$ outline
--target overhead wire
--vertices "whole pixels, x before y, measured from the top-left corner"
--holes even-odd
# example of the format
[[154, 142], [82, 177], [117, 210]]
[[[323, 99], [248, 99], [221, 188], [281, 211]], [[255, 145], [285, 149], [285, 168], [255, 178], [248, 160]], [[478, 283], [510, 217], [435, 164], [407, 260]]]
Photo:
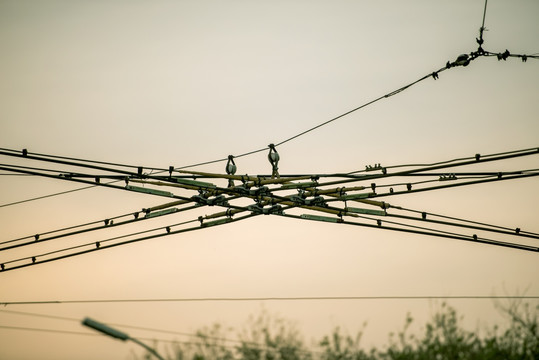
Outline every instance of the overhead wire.
[[[332, 118], [320, 124], [310, 128], [300, 133], [279, 142], [274, 146], [280, 146], [330, 123], [375, 103], [381, 100], [395, 95], [428, 78], [433, 77], [434, 72], [437, 74], [448, 69], [448, 67], [443, 67], [438, 70], [422, 77], [410, 83], [388, 93], [367, 102], [353, 109]], [[5, 155], [21, 157], [26, 157], [37, 161], [36, 157], [45, 157], [50, 158], [49, 161], [60, 163], [70, 163], [73, 161], [85, 162], [97, 164], [118, 166], [121, 167], [138, 168], [138, 166], [91, 160], [69, 157], [53, 155], [49, 155], [36, 153], [33, 155], [27, 151], [22, 154], [16, 150], [0, 148], [0, 155]], [[223, 158], [185, 166], [175, 167], [175, 170], [211, 164], [225, 161], [229, 158]], [[233, 156], [235, 158], [240, 158], [267, 150], [266, 147]], [[77, 166], [100, 168], [99, 166], [80, 164]], [[162, 171], [167, 171], [166, 169], [158, 168], [146, 167], [144, 168]]]
[[437, 217], [464, 222], [481, 226], [487, 226], [491, 228], [503, 230], [516, 232], [517, 229], [519, 234], [526, 234], [531, 235], [534, 237], [539, 236], [539, 233], [526, 231], [519, 228], [511, 228], [507, 227], [480, 222], [470, 220], [461, 218], [444, 215], [434, 213], [430, 212], [422, 211], [415, 210], [398, 206], [399, 210], [402, 210], [420, 214], [425, 217], [430, 217], [432, 216]]
[[[78, 225], [63, 229], [50, 231], [45, 233], [37, 234], [33, 236], [10, 240], [0, 243], [1, 244], [9, 243], [23, 239], [34, 238], [34, 241], [12, 245], [0, 248], [0, 251], [3, 251], [24, 246], [31, 245], [40, 244], [48, 241], [89, 232], [97, 230], [108, 229], [141, 221], [150, 219], [154, 217], [138, 217], [139, 212], [135, 212], [120, 216], [113, 217], [98, 221], [81, 225]], [[95, 224], [104, 222], [104, 225], [96, 227], [84, 229], [43, 238], [42, 235], [64, 231], [64, 230], [77, 228]], [[175, 212], [164, 213], [158, 216], [165, 216], [174, 214], [178, 212], [191, 210], [200, 206], [191, 206], [183, 209], [179, 209]], [[113, 221], [126, 216], [132, 216], [137, 213], [133, 219], [120, 222], [113, 222]], [[172, 226], [176, 226], [181, 224], [170, 225]], [[135, 235], [133, 234], [129, 234], [125, 236]], [[158, 230], [159, 228], [152, 230]]]
[[[134, 168], [135, 170], [141, 166], [122, 164], [118, 163], [101, 161], [95, 160], [83, 159], [79, 158], [56, 155], [37, 153], [29, 152], [26, 148], [22, 152], [18, 150], [4, 148], [0, 148], [0, 151], [5, 152], [9, 152], [15, 155], [21, 155], [24, 157], [29, 154], [42, 157], [47, 157], [53, 159], [57, 159], [82, 162], [97, 164], [108, 165], [120, 167]], [[161, 168], [148, 167], [144, 167], [145, 169], [156, 170], [169, 171]]]
[[[227, 338], [227, 337], [209, 335], [203, 332], [190, 333], [172, 330], [168, 330], [146, 327], [107, 322], [107, 325], [117, 327], [129, 329], [140, 330], [148, 332], [185, 336], [191, 338], [199, 339], [199, 342], [192, 342], [178, 341], [179, 343], [202, 344], [200, 341], [204, 341], [208, 339], [213, 340], [243, 344], [255, 347], [259, 349], [271, 349], [273, 348], [268, 348], [263, 344], [251, 341]], [[81, 319], [70, 317], [61, 316], [19, 311], [5, 310], [0, 309], [0, 313], [37, 317], [80, 323]], [[210, 343], [205, 342], [204, 345], [211, 346], [223, 346], [222, 344]]]
[[[71, 157], [59, 156], [35, 153], [30, 155], [25, 148], [21, 154], [14, 150], [8, 149], [0, 149], [0, 155], [7, 155], [27, 158], [32, 160], [49, 161], [71, 166], [78, 166], [124, 174], [130, 176], [141, 176], [142, 167], [108, 162], [96, 161]], [[393, 96], [430, 77], [438, 79], [438, 73], [445, 70], [460, 64], [448, 62], [446, 66], [413, 82], [355, 108], [291, 137], [279, 142], [276, 146], [284, 144], [319, 128], [380, 100]], [[480, 49], [483, 42], [483, 35], [487, 4], [485, 0], [482, 25], [480, 29], [480, 40], [477, 41], [480, 45], [479, 51], [473, 54], [470, 60], [473, 60], [480, 55], [491, 54]], [[485, 179], [468, 182], [427, 188], [414, 189], [413, 192], [432, 190], [456, 186], [460, 186], [487, 181]], [[110, 165], [118, 167], [138, 168], [138, 173], [130, 172], [118, 169], [112, 169], [94, 165], [89, 165], [85, 163], [104, 165]], [[391, 191], [390, 194], [395, 195], [412, 192], [410, 186], [413, 184], [407, 182], [408, 191], [395, 192]], [[266, 147], [236, 156], [237, 157], [245, 156], [266, 150]], [[155, 171], [164, 172], [166, 169], [154, 168], [146, 168], [152, 171], [150, 175]], [[412, 185], [422, 184], [435, 181], [429, 180], [427, 181], [416, 182]], [[219, 159], [219, 160], [202, 163], [200, 164], [207, 164], [227, 159]], [[437, 163], [438, 168], [449, 163]], [[57, 171], [50, 169], [38, 169], [40, 171]], [[392, 185], [382, 184], [377, 187], [387, 187]], [[403, 174], [390, 174], [390, 176], [403, 176]], [[169, 171], [177, 170], [178, 168], [169, 167]], [[504, 180], [516, 178], [504, 176]], [[375, 196], [387, 196], [387, 194], [375, 194]], [[506, 51], [504, 59], [511, 54]], [[526, 174], [526, 176], [534, 176], [537, 174]], [[499, 176], [497, 179], [489, 179], [492, 180], [502, 180]], [[475, 161], [479, 161], [478, 154]], [[66, 176], [65, 179], [74, 180]], [[342, 184], [345, 182], [341, 181], [336, 183]], [[480, 160], [485, 161], [485, 156]], [[149, 177], [145, 173], [143, 177]], [[325, 184], [319, 184], [319, 186], [330, 184]], [[119, 187], [114, 187], [120, 189], [126, 189]], [[391, 167], [385, 167], [384, 174], [386, 169]], [[26, 169], [36, 169], [26, 167]], [[38, 175], [45, 176], [43, 173]], [[410, 174], [414, 174], [413, 170]], [[392, 186], [402, 185], [396, 184]], [[84, 161], [84, 164], [79, 163]], [[348, 173], [353, 174], [358, 172]]]
[[[447, 62], [446, 66], [439, 69], [393, 91], [365, 103], [355, 108], [295, 135], [277, 143], [275, 146], [282, 145], [319, 128], [381, 100], [395, 95], [426, 79], [431, 77], [436, 80], [439, 73], [448, 69], [460, 65], [456, 62], [453, 63]], [[486, 29], [485, 24], [487, 5], [488, 0], [485, 0], [479, 39], [476, 39], [479, 44], [479, 48], [477, 52], [471, 53], [470, 62], [480, 56], [498, 56], [499, 61], [502, 57], [504, 61], [508, 56], [520, 57], [524, 62], [528, 58], [539, 58], [536, 54], [526, 55], [514, 54], [510, 54], [507, 50], [503, 53], [494, 53], [482, 50], [483, 38], [483, 34]], [[137, 166], [117, 163], [100, 161], [61, 156], [43, 154], [35, 153], [35, 155], [57, 159], [79, 161], [97, 164], [118, 166], [132, 168], [137, 168]], [[184, 166], [173, 168], [176, 169], [183, 169], [216, 163], [226, 161], [227, 158], [220, 159]], [[60, 193], [52, 194], [45, 196], [2, 205], [0, 207], [12, 205], [67, 193], [66, 191]], [[267, 148], [262, 148], [234, 156], [237, 158], [246, 156], [267, 150]], [[4, 151], [13, 155], [18, 154], [18, 151], [10, 149], [0, 148], [0, 151]], [[145, 167], [147, 169], [162, 171], [167, 171], [161, 168]], [[24, 148], [23, 155], [28, 156], [28, 151]], [[73, 191], [88, 189], [89, 187], [84, 187]]]
[[[435, 168], [441, 168], [449, 166], [454, 167], [464, 165], [471, 163], [475, 163], [479, 161], [490, 161], [499, 160], [503, 158], [521, 156], [533, 154], [537, 154], [538, 152], [536, 148], [486, 155], [482, 157], [478, 155], [475, 156], [475, 160], [467, 160], [473, 158], [461, 158], [458, 160], [465, 159], [465, 161], [460, 163], [438, 162]], [[496, 178], [493, 177], [488, 179], [474, 180], [476, 181], [427, 188], [415, 189], [408, 188], [406, 192], [394, 192], [389, 194], [409, 193], [411, 192], [424, 191], [459, 185], [457, 186], [467, 185], [473, 183], [488, 181], [492, 181], [504, 179], [512, 179], [517, 177], [530, 176], [537, 176], [539, 173], [524, 174], [509, 177], [505, 176], [500, 178], [500, 173], [498, 173]], [[93, 245], [94, 243], [61, 249], [46, 253], [5, 262], [3, 264], [7, 264], [19, 261], [32, 259], [34, 263], [36, 258], [67, 251], [87, 246]], [[306, 206], [299, 206], [297, 204], [290, 202], [290, 196], [286, 197], [281, 197], [275, 196], [273, 193], [267, 202], [276, 203], [282, 202], [293, 207], [299, 207], [310, 208]], [[87, 230], [80, 230], [70, 233], [53, 237], [52, 238], [67, 236], [93, 230], [106, 228], [107, 223], [105, 221], [105, 225]], [[123, 236], [105, 240], [105, 242], [148, 232], [161, 230], [167, 227], [161, 227], [163, 228], [152, 229], [142, 232], [130, 234]], [[211, 187], [224, 192], [234, 193], [236, 189]], [[414, 172], [420, 171], [423, 169], [414, 169], [410, 171], [397, 173], [399, 175], [410, 174]], [[388, 194], [380, 194], [372, 193], [367, 197], [387, 196]], [[337, 208], [332, 210], [334, 214], [345, 211], [342, 209]], [[322, 211], [327, 211], [326, 209], [310, 207], [312, 209]], [[423, 230], [427, 230], [437, 232], [441, 232], [440, 230], [432, 229], [422, 229]], [[184, 198], [186, 202], [193, 202], [192, 198]], [[350, 180], [345, 180], [332, 183], [336, 183], [341, 184]], [[242, 211], [246, 211], [246, 207], [236, 207]], [[317, 187], [328, 184], [327, 183], [323, 183], [314, 185]], [[251, 199], [256, 199], [258, 195], [250, 195]], [[523, 236], [534, 237], [534, 235], [527, 234], [523, 234]], [[435, 167], [430, 166], [425, 169], [427, 170], [431, 170]], [[235, 207], [227, 203], [227, 205], [230, 209]], [[450, 233], [448, 234], [455, 235], [459, 236], [462, 234]], [[396, 174], [381, 174], [387, 176], [395, 175]], [[444, 225], [449, 225], [456, 226], [458, 225], [445, 223]], [[11, 240], [3, 243], [8, 243], [19, 239]], [[36, 242], [32, 241], [33, 242], [24, 245], [35, 244]], [[385, 185], [377, 185], [380, 187], [388, 186], [384, 184]], [[8, 249], [12, 247], [7, 247], [0, 250]], [[20, 239], [31, 238], [30, 236]], [[192, 209], [195, 207], [190, 207], [186, 209]], [[123, 216], [133, 215], [132, 213]], [[402, 226], [411, 226], [409, 225], [401, 225]], [[356, 181], [359, 179], [354, 179], [352, 180]], [[124, 223], [119, 223], [117, 224], [121, 225]], [[127, 221], [128, 223], [133, 221]], [[117, 187], [123, 189], [125, 188]]]
[[[198, 340], [196, 341], [185, 341], [174, 339], [167, 339], [151, 337], [133, 336], [138, 340], [149, 342], [165, 343], [172, 344], [180, 344], [188, 346], [195, 346], [204, 348], [208, 347], [212, 348], [231, 349], [239, 351], [241, 345], [230, 345], [215, 343], [210, 343], [205, 340], [208, 339], [212, 339], [224, 341], [235, 341], [235, 340], [212, 337], [202, 334], [196, 336]], [[26, 331], [40, 332], [62, 334], [73, 335], [96, 336], [104, 336], [103, 334], [86, 332], [81, 332], [70, 330], [64, 330], [44, 328], [13, 326], [0, 325], [0, 329]], [[276, 346], [272, 347], [249, 341], [237, 340], [243, 346], [244, 344], [249, 346], [249, 348], [279, 354], [282, 349]], [[295, 352], [310, 354], [322, 353], [320, 351], [312, 350], [296, 349]], [[226, 357], [231, 360], [240, 360], [241, 358], [232, 357]]]
[[[92, 186], [88, 186], [74, 189], [55, 193], [35, 197], [17, 201], [9, 203], [0, 204], [0, 208], [16, 205], [20, 204], [34, 201], [66, 194], [97, 187], [97, 185], [90, 185]], [[27, 174], [18, 174], [21, 175], [27, 176], [31, 176], [33, 175]]]
[[489, 232], [493, 232], [506, 235], [517, 236], [535, 239], [539, 239], [539, 234], [532, 234], [521, 232], [519, 228], [517, 231], [515, 229], [503, 230], [494, 228], [477, 226], [452, 222], [444, 221], [433, 219], [428, 218], [425, 213], [424, 218], [416, 218], [397, 214], [387, 213], [386, 216], [409, 220], [418, 221], [429, 223], [433, 223], [442, 225], [459, 227], [477, 230]]
[[[496, 182], [519, 179], [534, 177], [539, 176], [539, 172], [531, 172], [533, 173], [528, 173], [517, 175], [498, 177], [493, 176], [481, 179], [471, 181], [461, 182], [453, 182], [449, 180], [450, 184], [434, 186], [418, 188], [409, 187], [405, 190], [397, 191], [394, 190], [386, 193], [374, 194], [369, 197], [377, 197], [394, 196], [422, 192], [445, 189], [479, 184], [491, 182]], [[412, 183], [408, 183], [408, 185]]]
[[373, 228], [382, 229], [393, 231], [402, 232], [446, 238], [456, 240], [461, 240], [478, 243], [498, 246], [533, 252], [539, 252], [539, 247], [501, 241], [481, 238], [476, 235], [470, 236], [430, 229], [422, 230], [416, 230], [422, 227], [410, 226], [413, 229], [386, 226], [382, 224], [388, 221], [376, 220], [377, 224], [372, 224], [353, 222], [341, 219], [342, 218], [327, 218], [316, 216], [312, 216], [285, 214], [279, 214], [279, 216], [310, 221], [327, 222]]
[[[61, 249], [31, 256], [27, 256], [3, 262], [0, 265], [0, 273], [35, 265], [47, 263], [102, 250], [133, 243], [158, 238], [165, 236], [204, 229], [211, 226], [218, 226], [247, 219], [259, 215], [252, 213], [236, 218], [227, 217], [221, 220], [213, 220], [205, 223], [201, 222], [199, 226], [176, 230], [172, 230], [172, 227], [201, 221], [199, 218], [153, 229], [127, 235], [123, 235], [107, 239]], [[103, 243], [109, 242], [123, 238], [155, 231], [166, 230], [157, 234], [149, 235], [107, 245], [100, 245]], [[91, 248], [50, 258], [40, 259], [42, 257], [72, 250], [83, 248], [84, 247], [91, 247]], [[13, 266], [5, 266], [9, 264], [24, 262], [24, 263]], [[25, 262], [30, 259], [32, 262]]]
[[172, 302], [250, 302], [254, 301], [258, 302], [263, 301], [353, 301], [376, 300], [434, 300], [438, 299], [459, 300], [481, 300], [504, 299], [524, 299], [534, 300], [539, 299], [539, 295], [518, 295], [514, 296], [508, 295], [503, 296], [491, 295], [403, 295], [391, 296], [367, 295], [365, 296], [277, 296], [255, 297], [212, 297], [188, 298], [184, 297], [176, 298], [151, 298], [105, 299], [82, 299], [60, 300], [40, 300], [18, 301], [0, 301], [0, 305], [4, 306], [25, 305], [41, 305], [64, 304], [86, 304], [107, 303], [111, 304], [120, 303], [152, 303], [157, 302], [161, 303]]

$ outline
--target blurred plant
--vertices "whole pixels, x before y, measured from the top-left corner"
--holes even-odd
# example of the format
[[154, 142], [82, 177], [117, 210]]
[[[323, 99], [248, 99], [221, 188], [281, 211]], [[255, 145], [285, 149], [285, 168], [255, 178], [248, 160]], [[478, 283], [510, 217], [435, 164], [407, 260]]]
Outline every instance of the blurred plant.
[[[168, 359], [183, 360], [350, 360], [516, 360], [539, 360], [539, 305], [533, 306], [520, 300], [512, 300], [506, 304], [497, 303], [496, 308], [509, 320], [509, 326], [501, 333], [497, 326], [487, 330], [485, 336], [480, 336], [479, 331], [468, 331], [461, 326], [462, 316], [458, 316], [454, 308], [444, 303], [425, 325], [423, 332], [418, 336], [409, 332], [414, 319], [407, 313], [403, 329], [396, 334], [390, 334], [387, 346], [381, 349], [373, 348], [367, 352], [361, 348], [360, 343], [366, 325], [354, 336], [342, 333], [340, 328], [336, 327], [331, 335], [323, 337], [318, 343], [322, 351], [314, 351], [307, 349], [294, 323], [270, 314], [264, 310], [257, 316], [250, 316], [247, 324], [238, 335], [235, 345], [227, 345], [230, 329], [225, 330], [218, 324], [198, 331], [193, 342], [178, 342], [172, 348], [172, 355], [168, 355]], [[143, 359], [152, 359], [146, 354]]]
[[[363, 334], [363, 330], [358, 332], [355, 337], [353, 337], [347, 334], [343, 336], [339, 327], [335, 327], [331, 336], [325, 336], [319, 343], [320, 347], [324, 350], [321, 356], [321, 360], [367, 360], [372, 358], [372, 353], [370, 357], [365, 351], [360, 348], [360, 342]], [[366, 323], [364, 323], [362, 328], [366, 328]]]
[[[240, 333], [239, 337], [243, 343], [237, 349], [241, 359], [250, 360], [308, 360], [312, 357], [311, 352], [306, 349], [302, 340], [299, 332], [294, 324], [280, 317], [270, 315], [264, 308], [257, 317], [250, 316], [248, 322], [248, 326]], [[254, 344], [263, 344], [261, 346]]]

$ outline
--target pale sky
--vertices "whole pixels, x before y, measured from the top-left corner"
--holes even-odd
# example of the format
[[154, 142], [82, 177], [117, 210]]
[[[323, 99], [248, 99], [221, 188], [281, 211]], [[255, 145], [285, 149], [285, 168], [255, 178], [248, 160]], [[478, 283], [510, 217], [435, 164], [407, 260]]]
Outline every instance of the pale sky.
[[[39, 153], [163, 168], [180, 167], [249, 152], [284, 140], [439, 69], [462, 53], [475, 52], [485, 1], [120, 1], [0, 1], [0, 147]], [[54, 300], [245, 297], [539, 295], [539, 254], [467, 242], [328, 223], [305, 222], [273, 216], [262, 216], [232, 224], [133, 244], [48, 263], [0, 273], [0, 302]], [[280, 146], [280, 174], [352, 172], [376, 163], [391, 165], [432, 162], [539, 146], [539, 60], [480, 58], [465, 67], [451, 68], [404, 91]], [[363, 346], [385, 344], [388, 332], [400, 330], [408, 310], [418, 320], [417, 329], [440, 303], [426, 300], [358, 300], [354, 301], [240, 302], [103, 304], [8, 305], [0, 309], [82, 319], [89, 316], [104, 322], [192, 333], [217, 321], [240, 330], [248, 317], [263, 308], [294, 321], [308, 342], [328, 334], [338, 325], [353, 333], [368, 321]], [[386, 201], [411, 208], [539, 233], [539, 178], [532, 178], [391, 197]], [[0, 208], [0, 242], [140, 210], [164, 202], [160, 197], [96, 188]], [[0, 328], [0, 359], [58, 359], [131, 358], [137, 346], [108, 338]], [[488, 2], [484, 48], [489, 51], [531, 55], [539, 52], [539, 2], [534, 0]], [[44, 178], [0, 175], [0, 205], [77, 188], [82, 185]], [[500, 320], [491, 300], [456, 300], [448, 302], [459, 310], [470, 330]], [[76, 322], [0, 312], [0, 326], [39, 328], [91, 333]], [[235, 160], [240, 174], [271, 174], [265, 151]], [[506, 171], [539, 168], [537, 156], [474, 167], [477, 171]], [[135, 337], [186, 340], [178, 336], [123, 329]], [[197, 215], [162, 220], [164, 225], [219, 211], [202, 207]], [[97, 241], [114, 235], [112, 231], [81, 235], [81, 241]], [[225, 162], [192, 169], [224, 174]], [[33, 166], [22, 161], [3, 157], [1, 163]], [[0, 252], [0, 263], [20, 254]]]

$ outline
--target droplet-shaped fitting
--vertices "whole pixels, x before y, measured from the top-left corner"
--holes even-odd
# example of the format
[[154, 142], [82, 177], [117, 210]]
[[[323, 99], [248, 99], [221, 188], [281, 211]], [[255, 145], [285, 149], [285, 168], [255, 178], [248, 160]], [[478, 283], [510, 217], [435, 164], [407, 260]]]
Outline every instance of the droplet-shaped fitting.
[[470, 63], [469, 56], [466, 54], [462, 54], [458, 56], [454, 64], [457, 66], [466, 66]]
[[268, 159], [272, 166], [272, 178], [278, 178], [280, 177], [278, 171], [278, 163], [280, 159], [280, 157], [276, 149], [274, 144], [273, 144], [268, 145], [268, 146], [270, 150], [268, 154]]

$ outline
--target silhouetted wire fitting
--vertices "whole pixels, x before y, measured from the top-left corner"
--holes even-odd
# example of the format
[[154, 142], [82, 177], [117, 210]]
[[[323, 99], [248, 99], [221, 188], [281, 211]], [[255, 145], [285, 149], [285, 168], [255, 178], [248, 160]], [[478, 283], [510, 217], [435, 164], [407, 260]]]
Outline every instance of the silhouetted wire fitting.
[[470, 60], [468, 54], [463, 54], [459, 55], [454, 63], [454, 66], [467, 66], [470, 62]]
[[497, 58], [499, 60], [497, 61], [502, 60], [506, 61], [509, 56], [510, 56], [510, 52], [506, 49], [504, 53], [497, 54]]
[[[235, 164], [233, 155], [229, 155], [228, 157], [228, 161], [225, 169], [227, 174], [229, 175], [233, 175], [236, 173], [237, 167]], [[228, 187], [233, 187], [234, 185], [233, 179], [229, 179], [228, 183]]]
[[278, 163], [280, 159], [280, 157], [276, 149], [274, 144], [273, 144], [268, 145], [268, 146], [270, 150], [268, 154], [268, 159], [272, 166], [272, 179], [275, 178], [279, 178], [280, 176], [278, 172]]

